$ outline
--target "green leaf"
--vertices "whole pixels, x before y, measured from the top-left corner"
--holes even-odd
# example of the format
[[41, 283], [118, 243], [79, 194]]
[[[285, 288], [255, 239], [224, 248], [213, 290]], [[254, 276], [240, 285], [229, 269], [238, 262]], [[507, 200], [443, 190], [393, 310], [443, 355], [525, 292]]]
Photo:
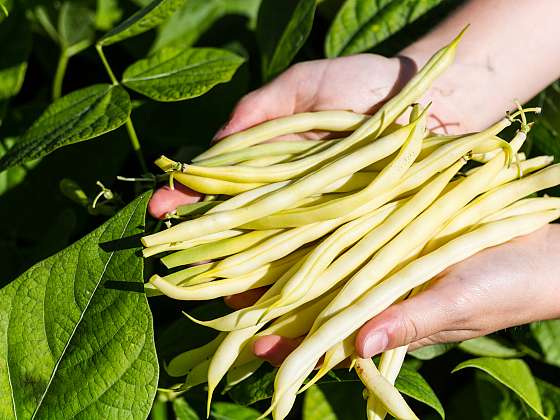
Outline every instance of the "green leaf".
[[156, 39], [152, 47], [153, 52], [165, 46], [175, 46], [183, 48], [191, 46], [219, 19], [230, 14], [240, 15], [248, 17], [251, 21], [256, 19], [256, 17], [260, 0], [188, 0], [181, 9], [176, 12], [169, 20], [160, 26]]
[[257, 23], [256, 33], [261, 53], [262, 63], [262, 75], [264, 80], [269, 80], [284, 70], [289, 65], [308, 37], [312, 28], [317, 0], [290, 0], [280, 2], [276, 0], [263, 0], [260, 7]]
[[539, 415], [544, 418], [541, 401], [534, 378], [529, 368], [523, 360], [519, 359], [502, 359], [485, 357], [465, 361], [454, 368], [452, 372], [456, 372], [465, 368], [471, 367], [479, 369], [485, 372], [513, 391], [530, 407]]
[[552, 365], [560, 367], [560, 320], [551, 320], [547, 321], [544, 321], [532, 323], [530, 326], [531, 332], [533, 336], [538, 343], [544, 357], [544, 361]]
[[313, 385], [305, 393], [303, 405], [303, 415], [302, 413], [303, 420], [338, 420], [337, 416], [322, 390], [317, 385]]
[[532, 416], [528, 415], [528, 410], [518, 396], [489, 376], [480, 373], [475, 376], [475, 381], [477, 394], [481, 413], [480, 414], [481, 420], [517, 420], [535, 418]]
[[106, 31], [110, 29], [121, 19], [122, 15], [122, 11], [119, 5], [118, 0], [97, 0], [97, 3], [95, 19], [95, 25], [97, 29], [101, 30]]
[[197, 414], [190, 406], [184, 398], [177, 398], [172, 401], [173, 410], [175, 414], [176, 420], [199, 420], [199, 416]]
[[274, 381], [276, 373], [276, 369], [272, 369], [266, 365], [262, 365], [255, 373], [245, 380], [234, 386], [228, 391], [228, 395], [232, 398], [233, 401], [241, 405], [251, 405], [258, 401], [266, 399], [272, 396], [274, 389]]
[[123, 82], [127, 87], [158, 101], [178, 101], [200, 96], [218, 84], [229, 81], [244, 60], [237, 55], [225, 50], [210, 48], [193, 48], [181, 49], [174, 47], [165, 47], [149, 57], [138, 61], [127, 68], [123, 76]]
[[[38, 161], [28, 162], [27, 166], [19, 166], [13, 167], [4, 172], [0, 172], [0, 195], [1, 195], [13, 188], [22, 182], [27, 174], [28, 170], [38, 164]], [[12, 148], [15, 143], [15, 139], [11, 138], [7, 138], [0, 142], [0, 158], [6, 154], [8, 150]]]
[[160, 25], [172, 15], [177, 10], [184, 4], [185, 0], [155, 0], [131, 16], [113, 29], [98, 41], [98, 45], [102, 46], [106, 46], [140, 34]]
[[218, 420], [255, 420], [260, 417], [261, 413], [254, 409], [231, 403], [219, 402], [212, 404], [211, 414], [211, 418]]
[[131, 103], [128, 94], [122, 87], [106, 84], [99, 84], [75, 91], [57, 100], [49, 106], [39, 118], [8, 153], [0, 159], [0, 172], [10, 167], [45, 156], [63, 146], [87, 140], [116, 129], [125, 123], [130, 113]]
[[476, 356], [504, 358], [509, 358], [522, 356], [524, 353], [513, 347], [504, 340], [491, 336], [484, 336], [464, 341], [458, 345], [459, 348], [465, 352]]
[[430, 360], [444, 354], [456, 346], [453, 344], [435, 344], [433, 345], [426, 346], [408, 353], [414, 357], [421, 360]]
[[143, 232], [144, 218], [149, 194], [144, 194], [96, 230], [62, 251], [36, 264], [0, 291], [0, 418], [38, 418], [42, 419], [81, 418], [146, 418], [156, 391], [158, 372], [153, 335], [151, 314], [144, 294], [135, 292], [142, 289], [143, 275], [143, 259], [137, 254], [140, 248], [138, 238]]
[[444, 408], [433, 390], [421, 375], [415, 370], [403, 365], [395, 383], [396, 388], [404, 394], [414, 399], [427, 405], [435, 410], [443, 420], [445, 416]]
[[333, 21], [325, 41], [325, 54], [329, 58], [363, 52], [375, 46], [421, 16], [443, 0], [380, 0], [376, 1], [366, 0], [346, 0]]
[[89, 47], [93, 43], [95, 32], [94, 21], [95, 23], [95, 14], [83, 4], [67, 1], [62, 4], [59, 12], [57, 30], [61, 47], [65, 55], [69, 57], [74, 55]]
[[15, 96], [20, 90], [23, 84], [27, 67], [27, 60], [31, 50], [31, 35], [30, 26], [21, 15], [14, 12], [0, 24], [0, 43], [2, 46], [2, 50], [0, 54], [0, 102], [5, 99]]
[[543, 411], [546, 417], [550, 420], [560, 420], [560, 388], [549, 383], [541, 380], [537, 378], [536, 383], [540, 393], [543, 407]]
[[560, 80], [551, 85], [540, 94], [538, 98], [538, 104], [543, 110], [542, 114], [537, 117], [536, 123], [531, 131], [531, 136], [529, 137], [530, 143], [534, 145], [538, 152], [554, 156], [556, 162], [560, 160]]

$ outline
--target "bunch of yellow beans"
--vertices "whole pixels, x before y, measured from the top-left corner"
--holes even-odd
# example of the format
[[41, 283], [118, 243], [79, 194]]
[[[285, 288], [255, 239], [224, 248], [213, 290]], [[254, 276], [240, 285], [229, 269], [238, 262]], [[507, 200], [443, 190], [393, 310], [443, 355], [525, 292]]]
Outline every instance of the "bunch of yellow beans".
[[[311, 385], [348, 357], [368, 392], [367, 419], [382, 419], [389, 413], [400, 420], [417, 418], [394, 385], [407, 349], [401, 348], [383, 353], [378, 367], [371, 359], [360, 359], [354, 352], [355, 333], [365, 322], [393, 304], [420, 291], [439, 272], [481, 250], [531, 232], [560, 217], [560, 199], [552, 197], [528, 198], [538, 191], [560, 184], [560, 165], [551, 165], [552, 156], [540, 156], [528, 159], [519, 151], [531, 127], [525, 114], [539, 110], [520, 108], [483, 131], [459, 136], [436, 136], [427, 131], [428, 108], [415, 104], [452, 61], [461, 35], [435, 54], [397, 95], [383, 105], [373, 116], [341, 111], [302, 113], [269, 121], [224, 139], [186, 165], [162, 157], [155, 162], [175, 181], [208, 195], [206, 201], [178, 207], [172, 227], [142, 238], [145, 258], [163, 253], [162, 263], [174, 272], [164, 276], [154, 275], [145, 288], [150, 295], [163, 294], [179, 300], [208, 300], [265, 286], [269, 287], [256, 303], [216, 319], [197, 322], [221, 332], [212, 342], [171, 359], [166, 367], [170, 376], [185, 377], [181, 390], [203, 383], [208, 383], [208, 402], [220, 380], [233, 385], [254, 373], [262, 362], [250, 351], [255, 338], [271, 334], [305, 338], [278, 368], [270, 411], [277, 420], [286, 418], [298, 393]], [[317, 141], [266, 141], [283, 135], [319, 130], [341, 133], [336, 139]], [[497, 136], [512, 123], [520, 127], [509, 142]], [[321, 367], [304, 386], [305, 380], [324, 356]], [[407, 124], [399, 126], [394, 122], [409, 112]]]

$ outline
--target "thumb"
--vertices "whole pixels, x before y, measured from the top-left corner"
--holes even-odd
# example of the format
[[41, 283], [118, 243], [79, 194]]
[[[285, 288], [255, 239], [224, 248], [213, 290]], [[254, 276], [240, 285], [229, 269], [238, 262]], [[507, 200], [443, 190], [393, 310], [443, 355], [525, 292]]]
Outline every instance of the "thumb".
[[434, 290], [428, 289], [409, 299], [392, 306], [362, 326], [356, 337], [355, 345], [358, 355], [363, 358], [368, 358], [385, 351], [409, 344], [433, 335], [448, 328], [451, 319], [449, 311], [443, 303], [444, 299]]

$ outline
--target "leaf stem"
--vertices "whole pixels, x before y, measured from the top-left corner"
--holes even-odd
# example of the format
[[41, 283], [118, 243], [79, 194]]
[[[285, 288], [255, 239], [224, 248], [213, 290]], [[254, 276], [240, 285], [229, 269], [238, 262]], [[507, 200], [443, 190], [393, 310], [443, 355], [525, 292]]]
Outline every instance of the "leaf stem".
[[118, 85], [119, 83], [114, 74], [106, 58], [102, 49], [102, 45], [98, 44], [96, 44], [96, 49], [101, 60], [109, 76], [109, 77], [114, 85]]
[[137, 156], [142, 169], [143, 173], [147, 173], [148, 171], [147, 167], [142, 151], [139, 140], [134, 127], [130, 115], [126, 123], [126, 126], [132, 146]]
[[58, 62], [56, 71], [53, 83], [52, 92], [52, 96], [53, 100], [60, 98], [62, 91], [62, 87], [68, 63], [69, 57], [66, 53], [66, 50], [62, 49]]

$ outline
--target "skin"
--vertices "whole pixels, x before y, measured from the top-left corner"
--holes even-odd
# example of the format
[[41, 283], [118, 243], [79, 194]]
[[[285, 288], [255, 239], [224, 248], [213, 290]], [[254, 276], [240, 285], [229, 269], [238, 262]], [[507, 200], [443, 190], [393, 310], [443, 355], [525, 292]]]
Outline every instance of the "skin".
[[[335, 109], [348, 109], [356, 112], [371, 113], [384, 101], [396, 93], [438, 48], [453, 38], [468, 23], [472, 24], [459, 47], [456, 61], [446, 73], [438, 79], [422, 102], [431, 102], [428, 127], [434, 131], [453, 134], [481, 130], [504, 115], [504, 111], [514, 108], [513, 98], [525, 102], [560, 76], [560, 25], [556, 23], [560, 10], [558, 0], [517, 0], [514, 8], [508, 0], [470, 0], [427, 35], [392, 58], [369, 54], [297, 63], [270, 83], [242, 98], [229, 119], [214, 137], [214, 141], [267, 120], [299, 112]], [[437, 343], [454, 342], [484, 335], [498, 330], [539, 320], [560, 318], [560, 279], [557, 262], [560, 255], [560, 225], [550, 225], [532, 234], [484, 251], [450, 268], [435, 278], [427, 289], [413, 298], [393, 306], [365, 324], [356, 337], [356, 349], [360, 357], [370, 357], [383, 351], [409, 344], [411, 349]], [[301, 340], [268, 335], [254, 343], [255, 354], [277, 366]], [[256, 300], [255, 291], [226, 299], [235, 308], [249, 305]], [[156, 193], [150, 206], [170, 211], [174, 200], [164, 203]], [[326, 133], [305, 133], [304, 138], [322, 138]], [[200, 199], [192, 193], [192, 201]]]

